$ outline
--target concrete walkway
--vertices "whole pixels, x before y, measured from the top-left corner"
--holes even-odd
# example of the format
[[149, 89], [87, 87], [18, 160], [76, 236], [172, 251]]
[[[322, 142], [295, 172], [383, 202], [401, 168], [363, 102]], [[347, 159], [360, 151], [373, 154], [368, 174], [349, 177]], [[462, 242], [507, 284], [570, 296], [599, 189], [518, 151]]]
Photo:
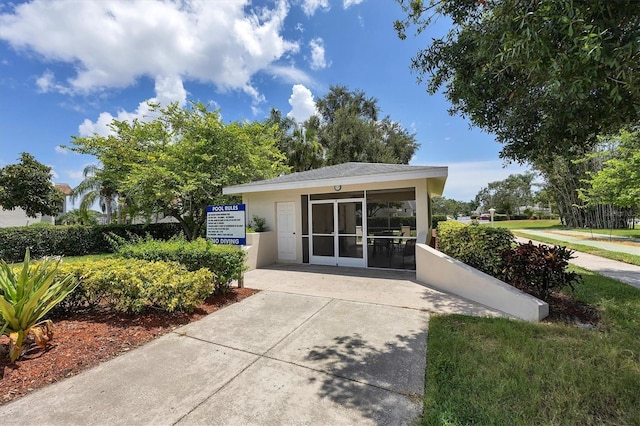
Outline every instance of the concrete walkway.
[[[514, 230], [513, 232], [525, 233], [533, 236], [537, 236], [549, 238], [565, 242], [584, 245], [611, 251], [625, 253], [640, 256], [640, 244], [631, 239], [626, 238], [622, 239], [619, 238], [614, 241], [604, 241], [591, 239], [591, 234], [576, 232], [578, 231], [548, 230], [543, 230], [523, 229], [521, 230]], [[602, 239], [608, 239], [608, 236], [602, 235]]]
[[73, 377], [47, 387], [0, 408], [0, 425], [140, 425], [183, 425], [216, 424], [234, 425], [329, 424], [410, 424], [421, 413], [426, 359], [426, 341], [429, 312], [457, 312], [475, 315], [496, 315], [500, 313], [414, 283], [412, 273], [298, 266], [256, 270], [246, 273], [245, 286], [265, 289], [259, 293], [166, 335], [144, 346]]
[[[593, 255], [576, 251], [573, 256], [575, 257], [569, 262], [588, 270], [593, 271], [636, 287], [640, 289], [640, 267], [633, 265]], [[522, 237], [516, 237], [517, 241], [522, 243], [526, 243], [531, 239]], [[533, 240], [531, 241], [536, 244], [548, 244]]]

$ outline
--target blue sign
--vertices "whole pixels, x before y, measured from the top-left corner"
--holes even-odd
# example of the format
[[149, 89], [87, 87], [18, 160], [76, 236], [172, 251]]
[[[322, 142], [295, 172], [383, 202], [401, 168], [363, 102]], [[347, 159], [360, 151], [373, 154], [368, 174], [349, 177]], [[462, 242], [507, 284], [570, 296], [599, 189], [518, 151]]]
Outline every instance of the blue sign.
[[207, 222], [206, 237], [216, 244], [242, 245], [246, 245], [246, 223], [245, 204], [238, 204], [234, 205], [227, 205], [207, 206]]

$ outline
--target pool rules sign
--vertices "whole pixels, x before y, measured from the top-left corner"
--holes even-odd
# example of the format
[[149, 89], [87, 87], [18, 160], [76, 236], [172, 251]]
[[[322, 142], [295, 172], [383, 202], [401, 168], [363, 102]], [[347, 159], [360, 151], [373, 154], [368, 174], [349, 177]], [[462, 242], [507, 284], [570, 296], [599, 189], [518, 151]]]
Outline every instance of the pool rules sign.
[[234, 205], [227, 205], [207, 206], [207, 220], [206, 237], [216, 244], [242, 245], [246, 245], [246, 225], [245, 204], [238, 204]]

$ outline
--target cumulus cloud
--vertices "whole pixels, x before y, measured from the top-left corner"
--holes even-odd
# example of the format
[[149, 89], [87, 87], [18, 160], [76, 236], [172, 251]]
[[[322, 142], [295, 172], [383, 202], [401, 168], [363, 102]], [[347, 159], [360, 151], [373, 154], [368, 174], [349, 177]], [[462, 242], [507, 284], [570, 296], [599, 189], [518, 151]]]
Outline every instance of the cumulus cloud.
[[[203, 0], [167, 1], [56, 1], [37, 0], [15, 6], [12, 10], [0, 14], [0, 38], [18, 50], [33, 52], [45, 60], [74, 66], [74, 73], [68, 80], [56, 82], [52, 72], [46, 72], [36, 81], [39, 91], [68, 91], [74, 93], [88, 93], [110, 88], [126, 88], [144, 75], [159, 81], [165, 76], [214, 84], [221, 91], [240, 90], [252, 97], [255, 102], [263, 101], [251, 82], [253, 75], [288, 55], [300, 51], [297, 42], [287, 40], [281, 35], [288, 8], [287, 0], [280, 0], [272, 7], [251, 7], [248, 0], [213, 3]], [[168, 92], [180, 87], [165, 87]], [[319, 0], [317, 8], [327, 2]]]
[[356, 5], [360, 4], [365, 0], [343, 0], [343, 8], [346, 9], [352, 6], [352, 5]]
[[95, 122], [87, 118], [79, 127], [79, 132], [81, 136], [88, 136], [95, 135], [106, 136], [113, 133], [109, 126], [115, 118], [119, 121], [132, 121], [136, 119], [143, 121], [153, 119], [154, 115], [149, 106], [150, 103], [166, 106], [171, 103], [176, 102], [181, 106], [186, 105], [187, 96], [187, 92], [184, 88], [179, 77], [166, 77], [160, 76], [156, 78], [155, 87], [156, 96], [141, 102], [139, 104], [136, 110], [132, 112], [121, 110], [114, 116], [108, 112], [102, 112]]
[[312, 94], [310, 90], [304, 86], [299, 84], [297, 84], [292, 87], [292, 93], [288, 101], [292, 108], [286, 115], [296, 120], [296, 122], [301, 123], [305, 121], [317, 112], [315, 102]]
[[320, 9], [327, 12], [330, 8], [328, 0], [303, 0], [302, 4], [302, 8], [304, 12], [308, 17], [314, 15], [317, 10]]
[[325, 53], [324, 42], [322, 38], [316, 38], [311, 40], [309, 44], [311, 49], [311, 54], [310, 65], [312, 69], [316, 70], [325, 68], [329, 65], [325, 58]]
[[55, 152], [58, 154], [66, 155], [68, 152], [68, 150], [63, 147], [59, 145], [55, 147]]

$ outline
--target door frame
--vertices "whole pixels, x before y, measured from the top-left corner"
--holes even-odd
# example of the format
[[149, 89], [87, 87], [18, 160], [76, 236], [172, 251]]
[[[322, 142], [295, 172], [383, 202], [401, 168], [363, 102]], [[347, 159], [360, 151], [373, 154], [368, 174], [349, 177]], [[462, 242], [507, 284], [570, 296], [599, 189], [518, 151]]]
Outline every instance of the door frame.
[[[308, 226], [309, 232], [309, 263], [321, 265], [358, 267], [367, 268], [367, 242], [366, 197], [361, 198], [346, 198], [334, 199], [312, 200], [309, 198], [308, 218], [309, 222]], [[340, 257], [339, 253], [339, 240], [340, 236], [350, 236], [353, 234], [340, 234], [339, 229], [339, 203], [352, 203], [361, 203], [362, 219], [362, 258], [344, 257]], [[333, 232], [330, 234], [322, 234], [322, 236], [333, 236], [334, 250], [334, 256], [317, 256], [313, 254], [313, 240], [314, 236], [313, 229], [313, 204], [333, 204]], [[355, 234], [356, 238], [359, 236]]]

